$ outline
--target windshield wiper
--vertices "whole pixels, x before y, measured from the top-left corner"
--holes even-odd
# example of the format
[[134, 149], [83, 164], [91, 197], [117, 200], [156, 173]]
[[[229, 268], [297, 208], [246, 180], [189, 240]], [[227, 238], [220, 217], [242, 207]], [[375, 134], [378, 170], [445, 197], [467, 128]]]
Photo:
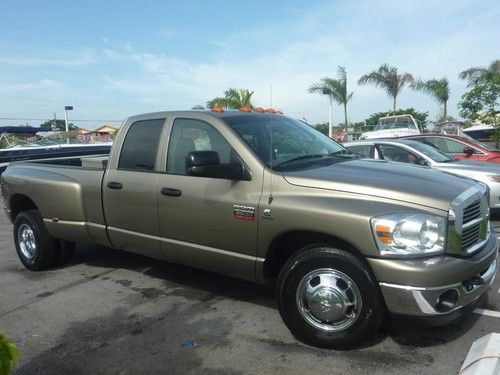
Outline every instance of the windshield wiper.
[[346, 149], [341, 149], [343, 150], [336, 151], [329, 154], [328, 156], [333, 157], [339, 157], [344, 158], [348, 157], [349, 158], [356, 157], [356, 155]]
[[279, 167], [289, 163], [301, 160], [317, 158], [323, 158], [328, 156], [329, 155], [319, 154], [305, 154], [307, 155], [303, 155], [287, 160], [277, 164], [278, 165], [273, 166], [273, 168]]

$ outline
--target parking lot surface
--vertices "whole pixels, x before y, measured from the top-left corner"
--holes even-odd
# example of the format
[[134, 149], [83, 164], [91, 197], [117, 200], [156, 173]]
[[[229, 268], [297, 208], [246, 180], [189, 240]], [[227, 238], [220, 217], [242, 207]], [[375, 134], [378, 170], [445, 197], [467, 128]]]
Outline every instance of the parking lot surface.
[[[500, 277], [496, 279], [482, 308], [458, 323], [442, 328], [424, 328], [411, 322], [387, 321], [379, 334], [360, 348], [348, 351], [325, 350], [307, 346], [295, 340], [280, 319], [271, 288], [187, 267], [169, 264], [137, 255], [96, 246], [78, 245], [75, 260], [66, 267], [37, 273], [26, 270], [17, 259], [12, 238], [12, 227], [3, 213], [0, 217], [0, 330], [16, 342], [22, 358], [15, 374], [104, 373], [129, 374], [146, 373], [261, 374], [265, 373], [284, 374], [390, 374], [457, 373], [472, 343], [477, 339], [491, 332], [500, 332]], [[500, 234], [500, 222], [495, 223]]]

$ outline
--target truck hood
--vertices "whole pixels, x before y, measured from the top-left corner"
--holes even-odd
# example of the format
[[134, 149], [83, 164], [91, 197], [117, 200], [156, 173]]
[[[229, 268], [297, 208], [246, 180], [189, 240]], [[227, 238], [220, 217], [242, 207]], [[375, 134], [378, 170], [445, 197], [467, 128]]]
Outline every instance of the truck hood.
[[455, 176], [430, 168], [376, 160], [363, 159], [335, 163], [329, 166], [284, 172], [284, 177], [290, 184], [307, 187], [334, 190], [396, 200], [446, 210], [450, 208], [450, 202], [462, 193], [476, 184], [476, 182], [461, 177]]

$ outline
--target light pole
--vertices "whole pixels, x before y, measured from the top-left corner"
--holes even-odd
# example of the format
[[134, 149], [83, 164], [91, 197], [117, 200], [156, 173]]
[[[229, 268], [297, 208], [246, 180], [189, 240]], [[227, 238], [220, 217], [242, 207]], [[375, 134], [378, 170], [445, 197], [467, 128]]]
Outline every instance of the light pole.
[[333, 127], [332, 108], [332, 100], [333, 102], [332, 92], [330, 89], [324, 88], [323, 90], [323, 94], [326, 95], [328, 95], [329, 99], [329, 131], [328, 133], [330, 138], [333, 138]]
[[73, 106], [66, 106], [64, 107], [65, 111], [65, 130], [67, 139], [66, 142], [67, 143], [69, 144], [69, 137], [67, 133], [69, 132], [68, 114], [68, 111], [73, 110]]
[[69, 132], [68, 114], [68, 111], [73, 110], [73, 106], [66, 106], [64, 107], [65, 111], [65, 131], [68, 132]]

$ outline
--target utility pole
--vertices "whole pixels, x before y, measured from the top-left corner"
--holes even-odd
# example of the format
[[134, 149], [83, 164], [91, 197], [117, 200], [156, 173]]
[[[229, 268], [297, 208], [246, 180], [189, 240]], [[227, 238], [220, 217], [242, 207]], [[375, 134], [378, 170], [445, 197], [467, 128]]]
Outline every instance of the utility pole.
[[73, 106], [65, 106], [65, 129], [67, 140], [68, 145], [70, 143], [69, 134], [68, 136], [69, 129], [68, 116], [68, 112], [69, 110], [73, 110]]

